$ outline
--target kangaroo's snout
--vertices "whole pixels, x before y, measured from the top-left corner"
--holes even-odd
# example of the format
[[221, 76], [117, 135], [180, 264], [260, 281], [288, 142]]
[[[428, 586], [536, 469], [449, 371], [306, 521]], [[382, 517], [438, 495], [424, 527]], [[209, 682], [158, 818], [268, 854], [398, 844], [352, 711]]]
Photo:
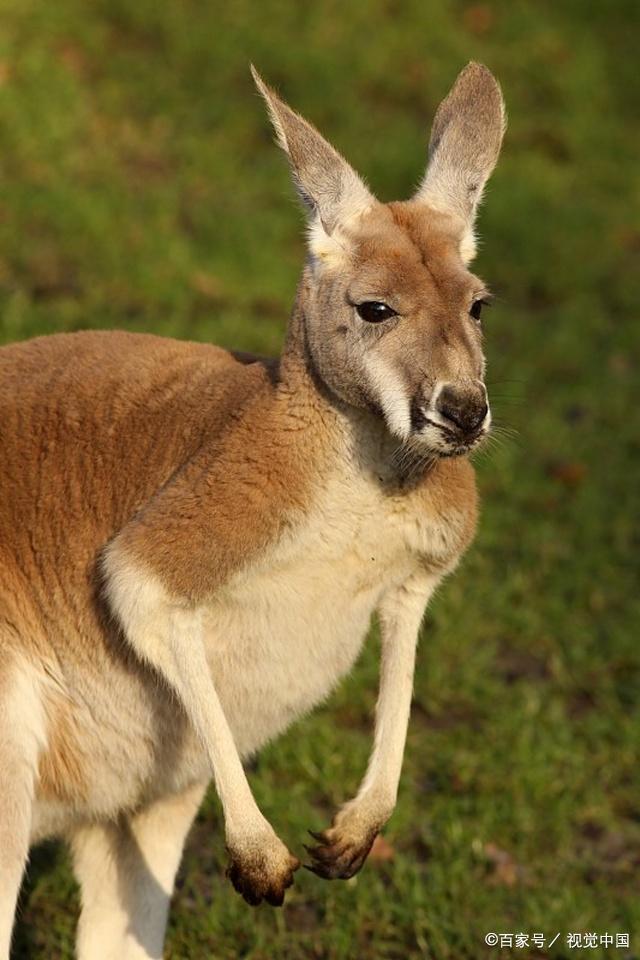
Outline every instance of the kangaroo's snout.
[[479, 382], [460, 384], [446, 383], [438, 394], [435, 406], [436, 410], [443, 419], [443, 426], [460, 431], [466, 436], [476, 433], [484, 423], [489, 413], [486, 390], [483, 384]]

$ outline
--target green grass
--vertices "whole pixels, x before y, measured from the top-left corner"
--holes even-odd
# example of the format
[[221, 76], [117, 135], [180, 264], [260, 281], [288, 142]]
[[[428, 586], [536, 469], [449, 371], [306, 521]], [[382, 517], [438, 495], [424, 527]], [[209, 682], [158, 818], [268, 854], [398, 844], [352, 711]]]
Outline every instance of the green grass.
[[[343, 150], [384, 200], [408, 196], [422, 171], [430, 117], [460, 68], [471, 57], [485, 61], [502, 81], [511, 119], [505, 149], [481, 215], [482, 248], [477, 268], [499, 296], [485, 324], [494, 410], [518, 435], [478, 461], [484, 509], [479, 538], [460, 571], [435, 599], [424, 631], [399, 805], [385, 835], [396, 852], [391, 862], [370, 862], [354, 881], [330, 884], [300, 873], [283, 911], [245, 906], [223, 879], [224, 859], [217, 802], [211, 794], [196, 824], [182, 867], [167, 940], [167, 957], [354, 960], [419, 957], [437, 960], [581, 956], [562, 942], [569, 931], [630, 932], [631, 950], [586, 950], [589, 957], [640, 957], [640, 709], [637, 498], [639, 488], [638, 285], [639, 220], [637, 46], [640, 9], [635, 0], [489, 3], [377, 0], [307, 4], [284, 0], [203, 2], [1, 0], [0, 104], [2, 340], [62, 330], [114, 326], [273, 352], [279, 349], [303, 256], [301, 218], [248, 72], [249, 59]], [[335, 805], [352, 794], [366, 761], [376, 682], [375, 636], [355, 672], [326, 706], [263, 752], [251, 778], [260, 804], [285, 839], [299, 852], [307, 827], [323, 827]], [[63, 848], [54, 845], [35, 851], [24, 892], [15, 958], [71, 958], [78, 897]], [[485, 948], [487, 931], [563, 934], [551, 950]]]

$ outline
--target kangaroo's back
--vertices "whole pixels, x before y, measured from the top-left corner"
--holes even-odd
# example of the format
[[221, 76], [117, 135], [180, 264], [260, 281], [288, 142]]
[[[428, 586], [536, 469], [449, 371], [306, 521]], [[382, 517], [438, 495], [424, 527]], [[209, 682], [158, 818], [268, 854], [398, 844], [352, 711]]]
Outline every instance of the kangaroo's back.
[[229, 352], [206, 344], [188, 343], [148, 335], [117, 332], [87, 332], [44, 337], [0, 349], [0, 555], [4, 574], [0, 592], [0, 617], [20, 595], [23, 609], [28, 596], [32, 610], [40, 608], [46, 597], [47, 617], [54, 623], [62, 610], [86, 617], [98, 551], [130, 518], [205, 442], [214, 443], [237, 411], [255, 393], [270, 388], [264, 367], [239, 363]]

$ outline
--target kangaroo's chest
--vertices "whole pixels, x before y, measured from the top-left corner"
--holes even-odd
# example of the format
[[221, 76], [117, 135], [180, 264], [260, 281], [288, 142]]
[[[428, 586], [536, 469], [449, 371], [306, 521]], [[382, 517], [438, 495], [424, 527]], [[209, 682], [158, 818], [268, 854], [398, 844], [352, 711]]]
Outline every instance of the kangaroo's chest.
[[399, 502], [365, 486], [355, 490], [328, 489], [301, 525], [249, 569], [236, 577], [206, 614], [209, 659], [213, 676], [240, 752], [250, 753], [324, 698], [353, 665], [368, 631], [371, 617], [384, 592], [405, 581], [420, 561], [416, 538], [433, 539], [435, 519], [424, 511], [423, 504]]

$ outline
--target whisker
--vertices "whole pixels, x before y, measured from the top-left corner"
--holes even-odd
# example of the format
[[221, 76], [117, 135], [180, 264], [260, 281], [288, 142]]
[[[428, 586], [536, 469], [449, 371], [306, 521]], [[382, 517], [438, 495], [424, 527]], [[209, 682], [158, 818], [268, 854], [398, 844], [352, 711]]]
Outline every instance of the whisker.
[[412, 437], [395, 448], [392, 454], [392, 465], [402, 486], [411, 485], [428, 470], [432, 467], [437, 458], [430, 452], [423, 449], [421, 444]]
[[524, 449], [524, 445], [522, 439], [517, 432], [510, 432], [497, 428], [495, 432], [493, 432], [489, 435], [494, 447], [504, 448], [510, 446], [514, 446], [520, 449]]
[[501, 379], [497, 380], [490, 379], [486, 379], [485, 382], [487, 386], [499, 385], [508, 384], [514, 384], [523, 385], [527, 382], [525, 380], [516, 378], [509, 378], [505, 379]]
[[493, 424], [492, 431], [494, 435], [505, 437], [512, 439], [520, 439], [520, 431], [513, 427], [499, 422]]

